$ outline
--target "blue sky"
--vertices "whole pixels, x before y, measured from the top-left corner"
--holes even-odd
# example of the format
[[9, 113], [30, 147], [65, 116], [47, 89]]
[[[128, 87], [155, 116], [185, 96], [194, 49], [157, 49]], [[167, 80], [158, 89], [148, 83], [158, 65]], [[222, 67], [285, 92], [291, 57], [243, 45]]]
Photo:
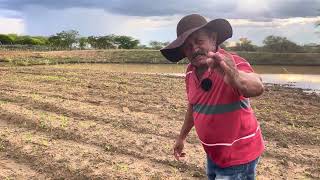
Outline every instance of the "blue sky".
[[320, 43], [320, 33], [316, 33], [319, 29], [315, 28], [315, 22], [320, 20], [320, 0], [223, 0], [186, 0], [182, 1], [166, 0], [156, 1], [146, 0], [66, 0], [0, 0], [0, 33], [13, 33], [33, 35], [52, 35], [63, 30], [76, 29], [84, 36], [93, 35], [106, 35], [110, 34], [129, 35], [139, 40], [144, 44], [148, 44], [151, 40], [166, 41], [171, 41], [175, 39], [176, 35], [176, 24], [182, 17], [188, 14], [195, 13], [201, 14], [210, 20], [217, 18], [227, 18], [235, 30], [232, 38], [228, 41], [232, 43], [236, 42], [240, 37], [245, 37], [253, 41], [254, 44], [261, 45], [264, 38], [269, 35], [273, 35], [284, 36], [293, 41], [299, 44], [316, 43]]

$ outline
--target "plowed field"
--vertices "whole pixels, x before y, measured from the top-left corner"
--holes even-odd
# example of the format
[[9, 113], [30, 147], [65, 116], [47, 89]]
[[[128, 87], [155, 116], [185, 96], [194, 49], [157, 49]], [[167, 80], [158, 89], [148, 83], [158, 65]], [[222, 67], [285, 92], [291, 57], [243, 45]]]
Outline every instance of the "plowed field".
[[[181, 163], [174, 160], [172, 149], [175, 138], [182, 124], [186, 106], [184, 79], [180, 77], [127, 73], [114, 73], [95, 69], [65, 66], [55, 66], [9, 67], [0, 67], [0, 179], [134, 179], [205, 179], [205, 154], [193, 129], [189, 136], [185, 147], [186, 157]], [[266, 149], [260, 161], [258, 168], [258, 179], [320, 179], [320, 97], [314, 94], [304, 94], [300, 89], [291, 89], [272, 85], [268, 87], [263, 95], [257, 98], [252, 98], [251, 102], [261, 126], [266, 144]]]

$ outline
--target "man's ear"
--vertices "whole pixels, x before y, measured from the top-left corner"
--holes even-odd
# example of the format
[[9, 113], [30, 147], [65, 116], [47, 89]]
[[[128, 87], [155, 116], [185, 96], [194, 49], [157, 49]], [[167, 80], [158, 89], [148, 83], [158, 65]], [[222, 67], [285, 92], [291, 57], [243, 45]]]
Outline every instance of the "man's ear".
[[212, 39], [213, 43], [215, 43], [215, 49], [216, 47], [215, 51], [219, 50], [218, 49], [217, 38], [217, 33], [215, 32], [211, 32], [210, 38]]
[[215, 32], [211, 32], [210, 37], [212, 40], [216, 42], [217, 40], [217, 33]]

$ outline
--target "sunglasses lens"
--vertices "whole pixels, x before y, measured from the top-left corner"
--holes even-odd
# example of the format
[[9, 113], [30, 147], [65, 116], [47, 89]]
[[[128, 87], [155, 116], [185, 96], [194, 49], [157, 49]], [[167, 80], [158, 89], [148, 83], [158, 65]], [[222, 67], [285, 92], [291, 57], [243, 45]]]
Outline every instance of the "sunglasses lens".
[[212, 86], [212, 81], [208, 78], [206, 78], [202, 80], [201, 84], [201, 88], [205, 91], [209, 91], [210, 90]]

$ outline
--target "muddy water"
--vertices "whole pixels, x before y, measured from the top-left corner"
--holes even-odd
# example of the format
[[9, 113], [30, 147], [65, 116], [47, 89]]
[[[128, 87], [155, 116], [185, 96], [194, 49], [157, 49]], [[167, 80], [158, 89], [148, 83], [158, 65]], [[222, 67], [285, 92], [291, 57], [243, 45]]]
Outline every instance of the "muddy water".
[[[306, 89], [308, 91], [312, 92], [314, 91], [318, 93], [320, 92], [320, 66], [274, 66], [256, 65], [258, 66], [253, 66], [254, 70], [260, 74], [261, 74], [262, 78], [265, 83], [286, 84], [290, 86]], [[75, 64], [71, 65], [56, 65], [60, 67], [71, 68], [97, 70], [103, 70], [113, 72], [123, 72], [146, 73], [155, 73], [172, 74], [180, 76], [183, 76], [187, 65], [167, 64], [111, 64]]]

